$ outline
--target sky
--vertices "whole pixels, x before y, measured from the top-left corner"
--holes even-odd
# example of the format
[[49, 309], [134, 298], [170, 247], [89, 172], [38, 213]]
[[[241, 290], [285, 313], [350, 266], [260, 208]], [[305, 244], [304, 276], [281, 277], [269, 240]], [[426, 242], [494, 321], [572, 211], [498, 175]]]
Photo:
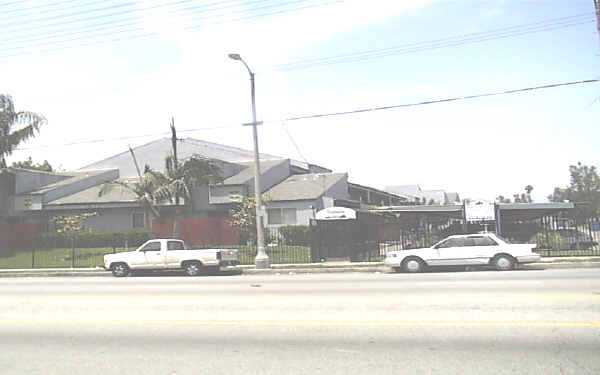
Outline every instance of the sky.
[[347, 172], [351, 182], [382, 189], [391, 185], [420, 185], [422, 189], [443, 189], [457, 192], [464, 198], [492, 200], [499, 195], [510, 197], [532, 184], [534, 201], [543, 202], [555, 187], [569, 185], [569, 164], [599, 165], [600, 83], [589, 83], [504, 95], [297, 120], [290, 118], [423, 102], [560, 83], [597, 79], [600, 49], [593, 0], [448, 1], [444, 0], [383, 1], [329, 0], [158, 0], [140, 1], [108, 0], [0, 0], [0, 93], [11, 94], [18, 110], [36, 111], [48, 120], [36, 138], [23, 144], [7, 159], [9, 163], [32, 158], [35, 163], [47, 160], [60, 170], [73, 170], [168, 135], [170, 120], [173, 116], [180, 137], [189, 137], [252, 150], [251, 128], [240, 125], [252, 121], [249, 74], [242, 64], [227, 57], [231, 52], [240, 54], [255, 74], [257, 118], [265, 123], [259, 128], [259, 151], [320, 165], [337, 172]]

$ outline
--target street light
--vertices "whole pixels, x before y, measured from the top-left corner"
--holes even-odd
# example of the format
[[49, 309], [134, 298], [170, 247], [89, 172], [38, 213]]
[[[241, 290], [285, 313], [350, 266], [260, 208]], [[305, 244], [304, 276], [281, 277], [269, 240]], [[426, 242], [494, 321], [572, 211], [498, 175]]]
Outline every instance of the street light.
[[253, 121], [251, 124], [244, 124], [247, 125], [252, 125], [253, 129], [254, 151], [254, 191], [256, 207], [256, 216], [257, 254], [255, 258], [255, 264], [256, 268], [269, 268], [269, 258], [265, 250], [264, 240], [263, 225], [262, 204], [260, 184], [260, 167], [258, 143], [257, 128], [258, 124], [256, 120], [255, 91], [254, 74], [239, 54], [229, 54], [228, 56], [234, 60], [241, 61], [249, 72], [251, 84], [251, 98]]

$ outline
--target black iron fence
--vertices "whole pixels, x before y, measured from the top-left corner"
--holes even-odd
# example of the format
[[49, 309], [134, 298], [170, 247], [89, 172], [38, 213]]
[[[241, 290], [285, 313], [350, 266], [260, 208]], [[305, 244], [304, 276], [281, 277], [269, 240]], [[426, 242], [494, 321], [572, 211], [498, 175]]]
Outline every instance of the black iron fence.
[[[127, 235], [113, 235], [74, 237], [67, 237], [54, 234], [42, 236], [37, 242], [38, 246], [22, 249], [10, 248], [0, 245], [0, 268], [18, 269], [41, 268], [75, 268], [98, 267], [103, 266], [103, 258], [105, 254], [134, 250], [150, 238], [150, 234], [138, 233], [126, 233]], [[297, 226], [297, 228], [284, 227], [280, 228], [269, 228], [265, 229], [266, 251], [272, 264], [299, 263], [309, 263], [311, 259], [311, 251], [309, 243], [307, 226]], [[238, 250], [238, 257], [241, 264], [254, 264], [258, 248], [254, 244], [240, 245], [198, 245], [190, 244], [189, 248], [233, 248]]]
[[[416, 225], [387, 221], [372, 215], [359, 215], [359, 219], [355, 220], [313, 222], [311, 226], [289, 226], [265, 229], [266, 251], [272, 264], [307, 263], [335, 260], [368, 261], [382, 261], [389, 251], [403, 250], [430, 246], [450, 235], [463, 233], [463, 224], [454, 220]], [[124, 233], [88, 235], [81, 238], [70, 238], [53, 234], [43, 236], [37, 241], [39, 245], [24, 249], [9, 248], [0, 242], [0, 268], [76, 268], [102, 266], [104, 254], [133, 250], [151, 237], [149, 233], [123, 232]], [[537, 243], [536, 251], [543, 256], [600, 256], [600, 217], [576, 221], [571, 218], [549, 216], [526, 221], [502, 222], [502, 236], [516, 243]], [[236, 248], [240, 264], [254, 264], [258, 248], [253, 244], [223, 246], [218, 244], [197, 246], [191, 243], [191, 248]], [[470, 230], [477, 231], [479, 227], [471, 226]]]

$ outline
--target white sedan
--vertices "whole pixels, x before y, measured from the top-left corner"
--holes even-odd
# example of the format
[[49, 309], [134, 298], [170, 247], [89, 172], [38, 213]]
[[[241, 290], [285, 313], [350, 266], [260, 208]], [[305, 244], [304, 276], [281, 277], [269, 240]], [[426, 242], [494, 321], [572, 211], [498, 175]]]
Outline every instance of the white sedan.
[[395, 271], [416, 272], [421, 272], [428, 266], [482, 266], [487, 265], [492, 266], [501, 271], [513, 269], [518, 264], [538, 262], [541, 256], [531, 251], [537, 246], [533, 244], [512, 244], [492, 233], [483, 233], [481, 234], [457, 235], [448, 237], [429, 248], [414, 249], [388, 252], [384, 263]]

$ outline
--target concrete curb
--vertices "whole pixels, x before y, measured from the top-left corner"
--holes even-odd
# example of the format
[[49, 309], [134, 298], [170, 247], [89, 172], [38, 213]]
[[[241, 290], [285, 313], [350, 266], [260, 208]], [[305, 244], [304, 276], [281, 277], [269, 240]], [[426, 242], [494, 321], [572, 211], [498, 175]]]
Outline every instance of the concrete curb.
[[[390, 273], [390, 268], [383, 265], [371, 265], [365, 266], [350, 266], [301, 268], [297, 267], [261, 269], [256, 269], [249, 267], [245, 267], [241, 269], [239, 274], [250, 275], [274, 275], [297, 274], [320, 274], [343, 273]], [[111, 272], [100, 269], [93, 270], [79, 269], [64, 269], [40, 270], [32, 269], [30, 270], [0, 270], [0, 278], [33, 277], [112, 277]], [[525, 270], [530, 269], [540, 270], [549, 269], [568, 269], [591, 268], [600, 268], [600, 262], [556, 262], [552, 263], [544, 262], [522, 265], [520, 268]]]

